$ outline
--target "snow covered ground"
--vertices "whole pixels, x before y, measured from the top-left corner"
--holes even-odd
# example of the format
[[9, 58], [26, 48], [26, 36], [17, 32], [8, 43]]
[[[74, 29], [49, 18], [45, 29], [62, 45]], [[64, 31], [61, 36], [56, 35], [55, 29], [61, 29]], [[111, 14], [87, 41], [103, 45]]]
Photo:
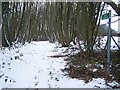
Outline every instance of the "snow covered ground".
[[[9, 48], [1, 48], [0, 51], [0, 89], [3, 88], [93, 88], [97, 86], [102, 88], [106, 88], [107, 87], [105, 84], [105, 80], [101, 78], [95, 79], [94, 79], [90, 82], [86, 84], [83, 80], [72, 79], [64, 74], [64, 73], [60, 70], [64, 68], [67, 62], [63, 59], [67, 57], [51, 58], [50, 56], [54, 55], [59, 54], [65, 50], [65, 48], [59, 48], [57, 44], [53, 44], [48, 42], [49, 41], [42, 41], [40, 42], [33, 42], [29, 44], [27, 43], [23, 46], [18, 46], [18, 48], [13, 48], [15, 47]], [[116, 82], [111, 83], [114, 85], [115, 83]]]

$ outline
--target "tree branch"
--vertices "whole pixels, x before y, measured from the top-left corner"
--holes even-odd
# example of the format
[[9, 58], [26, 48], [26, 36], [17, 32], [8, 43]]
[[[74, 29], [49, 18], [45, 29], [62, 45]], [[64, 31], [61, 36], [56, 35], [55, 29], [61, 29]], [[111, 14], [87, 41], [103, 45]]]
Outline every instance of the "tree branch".
[[119, 7], [113, 2], [104, 2], [109, 5], [115, 10], [118, 15], [119, 17], [120, 15], [120, 7]]

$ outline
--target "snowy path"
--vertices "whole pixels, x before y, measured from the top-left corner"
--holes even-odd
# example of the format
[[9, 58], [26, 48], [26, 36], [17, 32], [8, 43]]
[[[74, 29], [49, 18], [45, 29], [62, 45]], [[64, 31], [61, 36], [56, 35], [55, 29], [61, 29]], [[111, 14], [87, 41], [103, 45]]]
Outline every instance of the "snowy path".
[[60, 71], [65, 67], [66, 62], [65, 62], [63, 57], [61, 58], [53, 58], [49, 57], [49, 56], [57, 54], [60, 51], [58, 47], [57, 49], [55, 44], [48, 43], [50, 42], [47, 41], [43, 41], [45, 42], [33, 42], [30, 44], [26, 44], [23, 46], [18, 48], [12, 49], [9, 51], [7, 47], [5, 50], [0, 50], [0, 69], [1, 67], [0, 74], [0, 88], [12, 87], [13, 88], [88, 88], [96, 87], [94, 86], [96, 85], [102, 88], [105, 88], [105, 80], [99, 78], [97, 79], [93, 79], [93, 81], [89, 83], [85, 84], [83, 80], [72, 79], [64, 75], [64, 73]]

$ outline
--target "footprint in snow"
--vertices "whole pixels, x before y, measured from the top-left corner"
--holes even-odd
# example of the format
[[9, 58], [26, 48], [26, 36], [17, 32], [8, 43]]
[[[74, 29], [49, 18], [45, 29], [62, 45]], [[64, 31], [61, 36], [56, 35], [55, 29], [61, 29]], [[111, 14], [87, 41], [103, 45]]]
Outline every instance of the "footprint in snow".
[[1, 63], [4, 65], [5, 65], [5, 62]]
[[21, 53], [20, 56], [21, 58], [23, 55], [23, 53]]
[[1, 67], [4, 68], [4, 66]]
[[11, 63], [8, 63], [9, 66]]
[[20, 58], [19, 57], [19, 56], [15, 56], [15, 60]]
[[53, 78], [51, 75], [50, 79], [52, 80]]
[[10, 58], [10, 60], [13, 60], [13, 58]]
[[36, 86], [40, 83], [38, 82], [36, 82], [35, 85]]
[[54, 79], [58, 82], [60, 80], [57, 78]]
[[50, 75], [53, 73], [50, 71], [49, 74]]
[[34, 79], [37, 79], [37, 77], [36, 75]]
[[10, 70], [11, 70], [11, 68], [7, 68]]
[[52, 85], [48, 84], [49, 88], [51, 88], [51, 86]]
[[4, 80], [6, 84], [8, 82], [12, 83], [13, 81], [13, 83], [17, 82], [8, 78], [4, 78], [6, 79]]

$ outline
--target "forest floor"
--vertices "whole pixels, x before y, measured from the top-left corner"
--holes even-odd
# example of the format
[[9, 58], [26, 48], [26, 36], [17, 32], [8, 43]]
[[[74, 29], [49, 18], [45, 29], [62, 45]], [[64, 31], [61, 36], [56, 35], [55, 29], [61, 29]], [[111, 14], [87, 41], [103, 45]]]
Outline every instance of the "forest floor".
[[[109, 70], [106, 61], [107, 63], [107, 53], [105, 52], [100, 54], [100, 56], [98, 55], [99, 53], [94, 51], [93, 56], [89, 57], [86, 57], [88, 56], [82, 53], [76, 54], [78, 55], [73, 55], [69, 57], [66, 59], [65, 59], [67, 62], [67, 66], [69, 67], [67, 67], [62, 70], [63, 72], [67, 72], [67, 75], [72, 78], [77, 78], [75, 79], [84, 80], [86, 84], [87, 83], [91, 82], [93, 79], [94, 78], [104, 78], [106, 81], [106, 85], [107, 85], [113, 88], [120, 88], [120, 85], [115, 85], [113, 86], [107, 83], [109, 83], [115, 81], [119, 83], [120, 83], [120, 56], [119, 58], [120, 54], [120, 51], [116, 51], [112, 52], [111, 50], [111, 61], [112, 65], [111, 63], [110, 68]], [[96, 87], [98, 87], [97, 85]]]
[[[17, 45], [10, 48], [0, 48], [0, 89], [3, 88], [99, 88], [111, 88], [104, 83], [106, 82], [105, 78], [101, 77], [93, 77], [90, 79], [86, 80], [82, 78], [74, 78], [69, 75], [68, 74], [69, 70], [68, 72], [64, 71], [66, 69], [70, 67], [70, 66], [68, 63], [71, 61], [69, 60], [65, 60], [68, 59], [68, 53], [71, 53], [67, 49], [60, 46], [56, 43], [56, 44], [49, 43], [48, 41], [41, 41], [39, 42], [35, 42], [27, 43], [24, 45]], [[108, 83], [113, 86], [115, 85], [119, 85], [116, 80], [112, 81]], [[99, 69], [93, 68], [92, 71], [95, 72]], [[81, 73], [81, 75], [85, 76], [86, 79], [88, 77]], [[84, 71], [84, 67], [81, 72], [87, 72], [85, 71], [87, 70]], [[53, 57], [55, 56], [61, 56], [59, 57]], [[90, 66], [88, 63], [87, 66]], [[68, 52], [65, 51], [67, 50]]]

